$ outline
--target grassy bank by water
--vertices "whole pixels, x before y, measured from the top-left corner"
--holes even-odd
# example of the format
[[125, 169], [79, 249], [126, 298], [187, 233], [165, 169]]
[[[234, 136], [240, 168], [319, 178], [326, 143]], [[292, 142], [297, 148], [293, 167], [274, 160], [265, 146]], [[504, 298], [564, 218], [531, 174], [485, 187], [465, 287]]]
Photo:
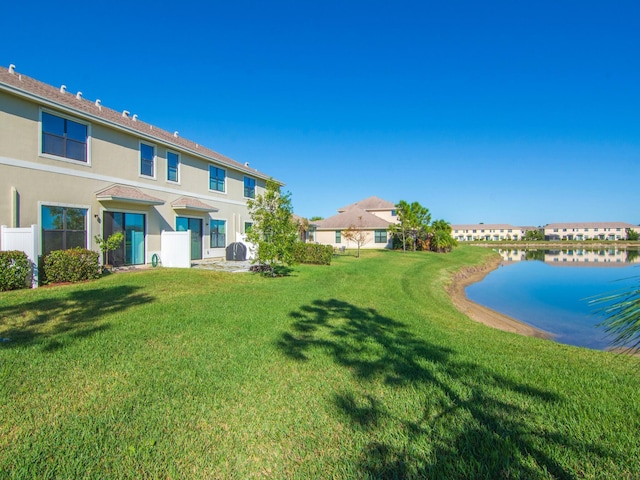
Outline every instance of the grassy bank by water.
[[572, 347], [495, 330], [473, 322], [454, 309], [443, 287], [454, 270], [484, 261], [493, 252], [464, 245], [448, 256], [428, 253], [363, 252], [363, 258], [339, 256], [330, 267], [297, 266], [290, 277], [272, 279], [246, 274], [161, 269], [114, 275], [82, 284], [0, 294], [0, 470], [2, 478], [619, 478], [640, 478], [640, 367], [637, 359]]

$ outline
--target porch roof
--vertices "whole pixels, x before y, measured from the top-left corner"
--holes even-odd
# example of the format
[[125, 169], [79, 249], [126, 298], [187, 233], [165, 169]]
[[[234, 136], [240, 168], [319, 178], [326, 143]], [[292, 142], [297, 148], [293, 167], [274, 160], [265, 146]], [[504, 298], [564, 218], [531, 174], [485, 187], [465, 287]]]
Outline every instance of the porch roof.
[[116, 201], [128, 203], [133, 203], [147, 205], [161, 205], [165, 203], [164, 200], [154, 197], [143, 192], [137, 188], [128, 186], [114, 184], [111, 186], [97, 192], [96, 195], [97, 200], [102, 202], [107, 201]]

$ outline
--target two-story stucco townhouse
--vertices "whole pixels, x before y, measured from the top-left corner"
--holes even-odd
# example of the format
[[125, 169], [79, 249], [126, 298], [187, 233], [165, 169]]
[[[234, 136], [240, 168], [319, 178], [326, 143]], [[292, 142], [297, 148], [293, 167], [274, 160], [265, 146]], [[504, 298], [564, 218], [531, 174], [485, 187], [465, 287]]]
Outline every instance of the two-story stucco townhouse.
[[537, 230], [537, 228], [532, 226], [515, 226], [508, 224], [457, 224], [452, 226], [452, 235], [456, 240], [461, 242], [470, 241], [491, 241], [514, 240], [520, 240], [524, 238], [527, 232]]
[[102, 105], [100, 100], [85, 100], [80, 92], [71, 93], [64, 86], [54, 87], [21, 74], [12, 66], [0, 69], [0, 225], [14, 227], [38, 225], [40, 232], [40, 254], [77, 246], [98, 250], [94, 236], [106, 237], [119, 230], [125, 234], [125, 240], [113, 263], [141, 264], [150, 262], [152, 255], [161, 251], [161, 231], [191, 231], [191, 259], [225, 256], [225, 246], [237, 240], [250, 224], [246, 201], [262, 191], [269, 176], [193, 142], [144, 122], [126, 111], [118, 112]]
[[351, 227], [365, 232], [364, 243], [360, 248], [391, 248], [391, 239], [388, 233], [390, 225], [397, 223], [396, 205], [392, 203], [374, 196], [354, 203], [339, 209], [337, 215], [312, 223], [314, 239], [317, 243], [329, 245], [336, 247], [356, 247], [352, 241], [350, 246], [348, 241], [342, 238], [342, 233]]
[[610, 240], [610, 241], [627, 239], [627, 229], [632, 230], [640, 233], [640, 227], [624, 222], [573, 222], [571, 223], [551, 223], [544, 226], [544, 235], [546, 240]]

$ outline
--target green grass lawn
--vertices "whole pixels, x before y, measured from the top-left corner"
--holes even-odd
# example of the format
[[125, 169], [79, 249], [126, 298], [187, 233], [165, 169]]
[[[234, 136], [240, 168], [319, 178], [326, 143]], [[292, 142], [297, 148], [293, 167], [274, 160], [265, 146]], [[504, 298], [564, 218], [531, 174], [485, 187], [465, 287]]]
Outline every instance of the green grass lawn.
[[518, 336], [476, 324], [453, 308], [443, 288], [451, 273], [465, 265], [482, 263], [492, 252], [464, 245], [448, 255], [378, 251], [337, 257], [331, 267], [296, 266], [291, 276], [273, 279], [247, 274], [162, 269], [113, 275], [88, 283], [0, 294], [0, 339], [0, 370], [0, 478], [7, 478], [479, 478], [640, 478], [640, 360]]

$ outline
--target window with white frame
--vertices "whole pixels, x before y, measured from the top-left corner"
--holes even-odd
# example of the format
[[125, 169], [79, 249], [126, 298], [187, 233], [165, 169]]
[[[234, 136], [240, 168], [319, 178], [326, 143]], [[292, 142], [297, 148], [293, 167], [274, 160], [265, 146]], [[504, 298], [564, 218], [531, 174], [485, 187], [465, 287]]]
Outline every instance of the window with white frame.
[[179, 182], [179, 166], [180, 162], [179, 155], [173, 152], [167, 151], [167, 181], [175, 182]]
[[226, 175], [225, 170], [214, 166], [209, 165], [209, 189], [214, 191], [225, 192], [225, 179]]
[[140, 175], [145, 176], [151, 177], [155, 177], [155, 147], [144, 143], [140, 143]]
[[88, 162], [88, 148], [89, 128], [87, 124], [76, 121], [69, 118], [42, 111], [41, 116], [41, 153], [73, 160], [86, 163]]
[[244, 176], [244, 197], [249, 198], [255, 198], [255, 194], [256, 180], [253, 178]]
[[42, 205], [41, 210], [42, 240], [42, 256], [46, 255], [52, 251], [57, 250], [64, 250], [76, 247], [86, 248], [87, 244], [87, 209], [62, 206], [52, 206]]
[[226, 220], [210, 220], [210, 248], [226, 248]]
[[385, 230], [375, 230], [374, 235], [374, 243], [382, 243], [386, 244], [387, 242], [387, 231]]

